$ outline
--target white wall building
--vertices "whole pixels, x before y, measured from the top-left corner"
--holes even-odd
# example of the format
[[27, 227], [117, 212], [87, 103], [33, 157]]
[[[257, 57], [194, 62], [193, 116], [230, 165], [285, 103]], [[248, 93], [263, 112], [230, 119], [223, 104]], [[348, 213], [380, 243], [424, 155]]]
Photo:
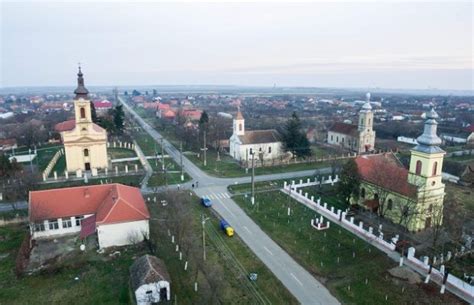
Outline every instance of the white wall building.
[[32, 239], [49, 238], [69, 234], [80, 234], [81, 238], [97, 233], [99, 248], [104, 248], [114, 246], [120, 246], [137, 243], [149, 236], [149, 213], [139, 189], [119, 184], [108, 184], [104, 185], [98, 185], [36, 191], [30, 192], [29, 205], [29, 213], [30, 231]]
[[248, 163], [252, 161], [252, 154], [256, 160], [268, 160], [280, 158], [282, 154], [282, 144], [280, 135], [275, 129], [265, 130], [245, 131], [245, 120], [239, 108], [236, 118], [233, 121], [233, 133], [229, 141], [230, 155], [236, 160]]
[[130, 282], [133, 293], [134, 292], [137, 305], [150, 305], [162, 302], [170, 301], [171, 297], [170, 281], [170, 277], [163, 261], [154, 256], [148, 255], [144, 255], [136, 260], [130, 268]]

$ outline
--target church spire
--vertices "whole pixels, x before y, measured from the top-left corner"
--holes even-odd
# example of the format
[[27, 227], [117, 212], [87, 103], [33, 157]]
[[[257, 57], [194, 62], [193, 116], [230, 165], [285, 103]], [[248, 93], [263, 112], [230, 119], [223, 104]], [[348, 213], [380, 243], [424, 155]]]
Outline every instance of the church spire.
[[79, 64], [78, 71], [78, 75], [77, 73], [78, 78], [77, 81], [78, 83], [77, 87], [74, 92], [76, 95], [75, 99], [77, 99], [82, 98], [87, 99], [89, 91], [85, 88], [83, 74], [81, 70], [81, 66]]
[[437, 126], [438, 124], [436, 120], [439, 116], [434, 109], [433, 105], [431, 103], [431, 107], [430, 111], [426, 112], [426, 119], [424, 127], [424, 133], [417, 138], [418, 145], [413, 149], [420, 151], [430, 153], [438, 152], [442, 151], [438, 146], [442, 144], [442, 140], [437, 136]]

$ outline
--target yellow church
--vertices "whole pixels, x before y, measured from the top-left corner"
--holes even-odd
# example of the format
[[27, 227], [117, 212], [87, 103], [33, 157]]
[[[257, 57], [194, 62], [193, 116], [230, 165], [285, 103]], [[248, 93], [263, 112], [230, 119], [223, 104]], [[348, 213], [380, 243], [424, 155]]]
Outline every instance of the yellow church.
[[66, 161], [66, 170], [69, 172], [76, 172], [80, 171], [91, 172], [93, 176], [97, 175], [97, 170], [108, 168], [107, 141], [107, 131], [93, 122], [91, 114], [91, 102], [88, 97], [88, 91], [84, 85], [84, 78], [80, 67], [79, 66], [78, 79], [78, 85], [74, 92], [75, 94], [74, 103], [75, 119], [63, 122], [58, 124], [55, 129], [60, 132], [62, 142], [63, 142]]
[[442, 182], [442, 174], [443, 160], [445, 153], [439, 146], [442, 140], [436, 134], [438, 114], [432, 109], [426, 115], [426, 120], [423, 134], [416, 139], [418, 143], [411, 151], [409, 170], [407, 170], [393, 153], [388, 153], [358, 156], [355, 160], [361, 182], [359, 198], [352, 198], [352, 202], [360, 205], [390, 219], [394, 222], [406, 227], [410, 232], [419, 231], [437, 225], [441, 225], [443, 218], [443, 204], [445, 193], [445, 186]]

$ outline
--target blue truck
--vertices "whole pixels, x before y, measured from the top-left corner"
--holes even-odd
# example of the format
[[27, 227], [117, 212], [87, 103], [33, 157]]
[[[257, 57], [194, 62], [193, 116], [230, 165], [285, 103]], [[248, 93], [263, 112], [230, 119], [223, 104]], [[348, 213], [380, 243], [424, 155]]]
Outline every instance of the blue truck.
[[226, 221], [222, 219], [220, 222], [220, 226], [223, 231], [224, 231], [227, 236], [232, 237], [234, 234], [234, 230]]

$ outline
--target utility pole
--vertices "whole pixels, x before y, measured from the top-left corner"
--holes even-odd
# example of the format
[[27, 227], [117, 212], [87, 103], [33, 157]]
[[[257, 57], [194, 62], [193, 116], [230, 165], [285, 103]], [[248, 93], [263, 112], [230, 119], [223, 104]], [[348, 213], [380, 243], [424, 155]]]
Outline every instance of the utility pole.
[[180, 159], [181, 175], [181, 181], [184, 181], [183, 164], [183, 154], [182, 141], [180, 141]]
[[162, 136], [160, 140], [161, 144], [161, 148], [162, 160], [161, 158], [162, 164], [162, 171], [166, 170], [165, 169], [165, 165], [164, 150], [163, 142], [163, 138]]
[[207, 157], [206, 153], [207, 149], [206, 142], [206, 131], [204, 131], [203, 138], [203, 148], [200, 150], [203, 150], [204, 161], [203, 162], [204, 166], [207, 166]]
[[202, 232], [203, 244], [203, 260], [206, 261], [206, 252], [205, 235], [205, 224], [208, 219], [209, 221], [209, 218], [207, 216], [205, 219], [204, 215], [201, 215]]
[[251, 189], [252, 193], [251, 196], [251, 200], [252, 206], [255, 202], [255, 190], [254, 177], [255, 173], [254, 168], [254, 153], [252, 151], [252, 168], [251, 185], [252, 186]]

